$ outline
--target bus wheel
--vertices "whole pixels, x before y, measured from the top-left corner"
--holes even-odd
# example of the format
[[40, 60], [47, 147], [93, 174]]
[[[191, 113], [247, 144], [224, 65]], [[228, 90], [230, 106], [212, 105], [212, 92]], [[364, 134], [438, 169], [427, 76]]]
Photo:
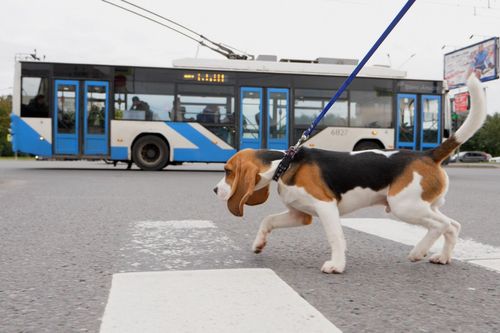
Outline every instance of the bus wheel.
[[376, 141], [368, 140], [362, 140], [356, 144], [353, 150], [354, 151], [368, 150], [377, 149], [384, 149], [384, 148], [381, 144]]
[[157, 136], [151, 135], [147, 135], [138, 139], [133, 146], [132, 153], [133, 160], [140, 169], [148, 171], [156, 171], [161, 170], [168, 164], [169, 150], [167, 145], [162, 139]]

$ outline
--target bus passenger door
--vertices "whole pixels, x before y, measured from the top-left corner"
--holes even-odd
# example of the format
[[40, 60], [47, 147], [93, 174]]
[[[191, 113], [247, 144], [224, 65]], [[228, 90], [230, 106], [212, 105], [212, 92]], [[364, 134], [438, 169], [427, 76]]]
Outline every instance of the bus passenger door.
[[86, 81], [84, 88], [84, 140], [83, 138], [84, 155], [108, 155], [108, 112], [109, 108], [108, 95], [109, 87], [108, 82], [94, 81]]
[[[250, 148], [257, 149], [263, 148], [279, 150], [286, 150], [288, 147], [288, 140], [289, 132], [288, 128], [289, 98], [289, 90], [281, 88], [267, 88], [241, 87], [240, 114], [240, 149]], [[265, 98], [266, 104], [262, 103]]]
[[77, 155], [79, 152], [79, 142], [78, 138], [79, 128], [79, 82], [70, 80], [56, 80], [55, 85], [54, 118], [53, 116], [54, 126], [54, 153], [61, 155]]
[[441, 96], [433, 95], [421, 95], [421, 119], [420, 123], [421, 127], [420, 132], [420, 149], [422, 150], [431, 149], [437, 147], [441, 142]]
[[417, 131], [416, 124], [417, 119], [416, 118], [417, 97], [413, 94], [398, 94], [397, 99], [397, 109], [396, 114], [397, 118], [396, 131], [396, 149], [409, 149], [416, 150], [416, 135]]
[[269, 88], [267, 91], [267, 135], [267, 149], [284, 150], [288, 149], [288, 114], [289, 106], [288, 89], [283, 89]]
[[109, 122], [108, 118], [109, 108], [109, 82], [99, 81], [55, 80], [54, 127], [54, 154], [59, 155], [80, 157], [82, 156], [107, 156], [109, 152]]
[[262, 95], [263, 91], [262, 88], [244, 87], [241, 88], [240, 101], [241, 108], [240, 117], [240, 149], [250, 148], [257, 149], [261, 149], [262, 134], [262, 130], [261, 126], [262, 122]]

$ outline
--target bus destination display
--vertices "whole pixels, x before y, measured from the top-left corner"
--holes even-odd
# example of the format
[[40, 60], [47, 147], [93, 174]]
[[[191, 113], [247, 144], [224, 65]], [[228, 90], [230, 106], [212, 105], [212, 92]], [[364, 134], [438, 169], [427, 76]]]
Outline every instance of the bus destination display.
[[187, 73], [182, 76], [186, 80], [199, 82], [218, 83], [224, 83], [226, 82], [226, 78], [225, 74], [219, 73], [208, 73], [199, 72], [195, 73]]

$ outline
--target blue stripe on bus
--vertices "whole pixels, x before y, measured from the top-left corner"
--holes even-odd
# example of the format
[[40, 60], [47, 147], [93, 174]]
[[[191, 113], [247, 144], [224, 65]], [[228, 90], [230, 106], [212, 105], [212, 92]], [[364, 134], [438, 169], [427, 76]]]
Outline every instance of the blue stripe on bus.
[[191, 162], [225, 162], [237, 151], [234, 149], [223, 149], [216, 145], [208, 138], [194, 128], [188, 123], [176, 123], [170, 122], [166, 124], [192, 143], [198, 147], [196, 148], [174, 148], [174, 161]]
[[128, 154], [128, 147], [111, 147], [111, 157], [109, 157], [113, 160], [127, 160], [129, 159]]
[[52, 157], [52, 145], [45, 139], [41, 139], [42, 136], [18, 116], [11, 113], [12, 146], [13, 150], [17, 152], [29, 153], [30, 154], [47, 157]]

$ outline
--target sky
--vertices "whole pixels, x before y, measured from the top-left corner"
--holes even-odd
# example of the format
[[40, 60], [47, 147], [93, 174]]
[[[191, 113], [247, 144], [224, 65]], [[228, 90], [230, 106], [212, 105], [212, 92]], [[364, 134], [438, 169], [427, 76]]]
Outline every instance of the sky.
[[[319, 57], [362, 58], [367, 51], [407, 0], [259, 0], [247, 1], [225, 0], [184, 0], [180, 1], [130, 0], [135, 3], [176, 21], [208, 37], [252, 54], [273, 54], [281, 58], [314, 59]], [[47, 61], [170, 67], [174, 59], [192, 57], [223, 59], [221, 56], [174, 32], [97, 0], [3, 0], [0, 16], [0, 95], [12, 93], [15, 54], [30, 53], [34, 50]], [[418, 0], [375, 54], [369, 64], [380, 64], [407, 71], [409, 79], [443, 79], [443, 54], [493, 36], [500, 36], [500, 0]], [[485, 83], [489, 114], [500, 112], [500, 80]]]

